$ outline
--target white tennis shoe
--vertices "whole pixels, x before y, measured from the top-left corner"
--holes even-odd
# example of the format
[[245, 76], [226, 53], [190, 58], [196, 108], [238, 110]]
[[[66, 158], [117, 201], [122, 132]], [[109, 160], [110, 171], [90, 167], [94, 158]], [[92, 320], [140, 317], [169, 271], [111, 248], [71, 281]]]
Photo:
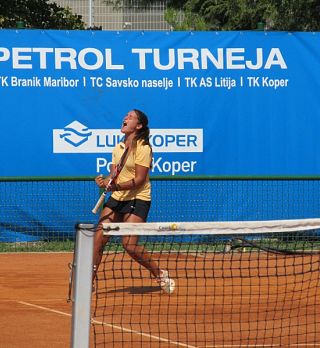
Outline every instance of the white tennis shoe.
[[172, 294], [174, 292], [175, 288], [175, 282], [173, 279], [169, 278], [169, 274], [167, 270], [160, 270], [159, 283], [162, 290], [168, 294]]

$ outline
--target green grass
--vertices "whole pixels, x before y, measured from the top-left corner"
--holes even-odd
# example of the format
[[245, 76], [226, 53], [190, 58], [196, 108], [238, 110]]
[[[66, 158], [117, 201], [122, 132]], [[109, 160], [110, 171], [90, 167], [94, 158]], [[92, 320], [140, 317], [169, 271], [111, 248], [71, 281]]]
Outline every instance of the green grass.
[[73, 252], [74, 248], [74, 241], [70, 240], [63, 241], [52, 241], [48, 242], [46, 241], [28, 242], [4, 243], [0, 243], [0, 252]]
[[[292, 241], [286, 242], [277, 239], [271, 240], [267, 240], [251, 241], [257, 244], [256, 246], [252, 246], [246, 243], [234, 242], [231, 244], [233, 252], [242, 252], [245, 247], [246, 251], [257, 252], [259, 248], [266, 249], [270, 248], [281, 251], [281, 250], [298, 251], [306, 251], [320, 252], [320, 241]], [[0, 243], [0, 252], [73, 252], [75, 244], [73, 240], [58, 241], [17, 242], [13, 243]], [[147, 250], [157, 252], [166, 252], [170, 251], [177, 252], [195, 252], [199, 253], [204, 252], [214, 252], [219, 253], [224, 252], [226, 245], [223, 241], [210, 242], [206, 243], [180, 243], [174, 242], [158, 242], [154, 243], [150, 242], [142, 243], [146, 248]], [[123, 252], [124, 250], [119, 239], [119, 241], [112, 241], [104, 249], [115, 252]]]

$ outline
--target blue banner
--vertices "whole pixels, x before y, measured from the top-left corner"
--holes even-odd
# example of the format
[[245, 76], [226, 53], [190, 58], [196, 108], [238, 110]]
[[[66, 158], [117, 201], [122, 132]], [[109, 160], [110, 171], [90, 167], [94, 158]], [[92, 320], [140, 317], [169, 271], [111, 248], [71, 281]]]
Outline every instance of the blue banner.
[[125, 113], [134, 108], [143, 110], [149, 117], [154, 155], [153, 175], [175, 176], [320, 176], [320, 145], [318, 133], [320, 128], [320, 101], [318, 94], [320, 83], [320, 33], [248, 32], [140, 32], [0, 30], [0, 85], [2, 134], [0, 140], [1, 147], [0, 176], [91, 176], [108, 171], [113, 147], [121, 138], [120, 125]]

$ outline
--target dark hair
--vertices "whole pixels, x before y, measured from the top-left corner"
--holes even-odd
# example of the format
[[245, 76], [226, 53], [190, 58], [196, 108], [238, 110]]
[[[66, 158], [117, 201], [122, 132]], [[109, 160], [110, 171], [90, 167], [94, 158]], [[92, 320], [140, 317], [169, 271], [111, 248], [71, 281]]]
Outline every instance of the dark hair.
[[140, 110], [136, 109], [133, 109], [133, 110], [136, 114], [138, 118], [139, 123], [142, 125], [142, 128], [138, 130], [138, 131], [134, 139], [136, 143], [138, 140], [142, 140], [144, 145], [148, 145], [151, 147], [149, 139], [150, 134], [150, 130], [148, 126], [148, 118], [146, 114]]
[[[134, 142], [133, 147], [135, 150], [136, 146], [136, 145], [139, 140], [142, 140], [143, 145], [147, 145], [150, 147], [151, 151], [151, 157], [152, 158], [152, 148], [150, 142], [149, 138], [150, 134], [150, 130], [148, 126], [148, 118], [146, 114], [140, 110], [136, 109], [132, 109], [136, 114], [138, 118], [139, 123], [142, 124], [142, 128], [138, 130], [133, 142]], [[152, 168], [152, 160], [153, 159], [151, 159], [150, 168]]]

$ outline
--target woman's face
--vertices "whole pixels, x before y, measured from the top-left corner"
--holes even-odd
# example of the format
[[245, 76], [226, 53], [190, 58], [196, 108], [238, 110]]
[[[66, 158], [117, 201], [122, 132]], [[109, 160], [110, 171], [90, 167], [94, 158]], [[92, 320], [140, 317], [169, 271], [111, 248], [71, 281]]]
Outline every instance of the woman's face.
[[142, 127], [141, 123], [139, 123], [139, 120], [137, 115], [135, 111], [129, 111], [127, 115], [125, 117], [122, 124], [121, 131], [123, 133], [127, 135], [134, 133]]

